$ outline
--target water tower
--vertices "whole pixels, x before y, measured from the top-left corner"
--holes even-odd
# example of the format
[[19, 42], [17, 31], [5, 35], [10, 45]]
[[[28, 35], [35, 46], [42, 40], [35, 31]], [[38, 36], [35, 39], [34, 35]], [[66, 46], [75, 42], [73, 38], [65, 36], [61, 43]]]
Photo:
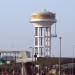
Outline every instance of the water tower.
[[[30, 22], [33, 23], [35, 30], [34, 28], [35, 34], [34, 33], [35, 38], [34, 51], [34, 55], [36, 53], [38, 57], [51, 56], [51, 39], [52, 37], [56, 37], [57, 36], [56, 33], [56, 18], [55, 13], [54, 13], [44, 10], [45, 11], [37, 12], [36, 12], [32, 14]], [[51, 29], [53, 24], [55, 24], [55, 25], [54, 31], [55, 29], [54, 33], [55, 32], [52, 36], [52, 32]]]

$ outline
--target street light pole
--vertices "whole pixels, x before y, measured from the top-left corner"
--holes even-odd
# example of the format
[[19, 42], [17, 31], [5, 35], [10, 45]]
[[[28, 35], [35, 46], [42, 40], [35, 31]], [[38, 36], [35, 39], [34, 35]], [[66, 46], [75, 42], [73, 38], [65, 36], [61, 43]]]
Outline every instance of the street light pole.
[[73, 47], [73, 51], [72, 62], [72, 75], [73, 75], [73, 71], [74, 61], [74, 45]]
[[61, 37], [59, 37], [60, 43], [60, 49], [59, 60], [59, 75], [61, 75]]

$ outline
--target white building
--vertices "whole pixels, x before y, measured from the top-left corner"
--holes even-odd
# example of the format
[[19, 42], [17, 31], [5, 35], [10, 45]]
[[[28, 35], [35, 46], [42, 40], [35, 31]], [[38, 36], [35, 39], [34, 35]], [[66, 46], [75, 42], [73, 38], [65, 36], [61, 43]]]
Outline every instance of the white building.
[[55, 34], [52, 34], [51, 28], [54, 23], [56, 23], [56, 17], [55, 13], [50, 12], [45, 10], [45, 11], [40, 12], [36, 12], [32, 14], [30, 22], [33, 23], [35, 30], [34, 28], [35, 34], [34, 33], [35, 38], [34, 36], [35, 40], [34, 49], [34, 54], [37, 54], [38, 57], [47, 56], [51, 56], [51, 39], [52, 37], [56, 37], [57, 36], [56, 33], [56, 27], [55, 30]]

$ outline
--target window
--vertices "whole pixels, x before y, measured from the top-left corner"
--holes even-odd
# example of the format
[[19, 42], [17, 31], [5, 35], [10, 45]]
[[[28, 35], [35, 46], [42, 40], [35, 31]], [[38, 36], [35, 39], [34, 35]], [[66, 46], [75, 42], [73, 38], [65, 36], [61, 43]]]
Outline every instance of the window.
[[39, 38], [35, 37], [35, 45], [38, 45], [38, 39]]
[[40, 29], [40, 36], [42, 36], [42, 26]]
[[38, 49], [39, 48], [35, 47], [35, 53], [38, 54]]
[[38, 27], [35, 27], [35, 36], [38, 36]]
[[42, 57], [43, 53], [42, 48], [40, 48], [40, 54]]
[[38, 39], [41, 41], [39, 42], [42, 47], [43, 38]]

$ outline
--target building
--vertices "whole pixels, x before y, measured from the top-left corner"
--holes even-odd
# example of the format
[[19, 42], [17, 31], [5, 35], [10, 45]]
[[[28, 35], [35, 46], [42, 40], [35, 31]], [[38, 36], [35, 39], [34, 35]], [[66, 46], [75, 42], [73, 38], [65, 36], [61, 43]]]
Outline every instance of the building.
[[[57, 37], [56, 30], [56, 17], [55, 13], [45, 10], [43, 11], [36, 12], [32, 14], [30, 22], [34, 25], [34, 29], [35, 33], [34, 34], [35, 38], [34, 36], [35, 41], [34, 46], [34, 54], [37, 54], [37, 57], [42, 57], [49, 56], [50, 58], [51, 54], [51, 38], [53, 37]], [[55, 24], [55, 30], [54, 28], [55, 33], [53, 35], [52, 33], [52, 29], [51, 31], [52, 27], [53, 24]]]

